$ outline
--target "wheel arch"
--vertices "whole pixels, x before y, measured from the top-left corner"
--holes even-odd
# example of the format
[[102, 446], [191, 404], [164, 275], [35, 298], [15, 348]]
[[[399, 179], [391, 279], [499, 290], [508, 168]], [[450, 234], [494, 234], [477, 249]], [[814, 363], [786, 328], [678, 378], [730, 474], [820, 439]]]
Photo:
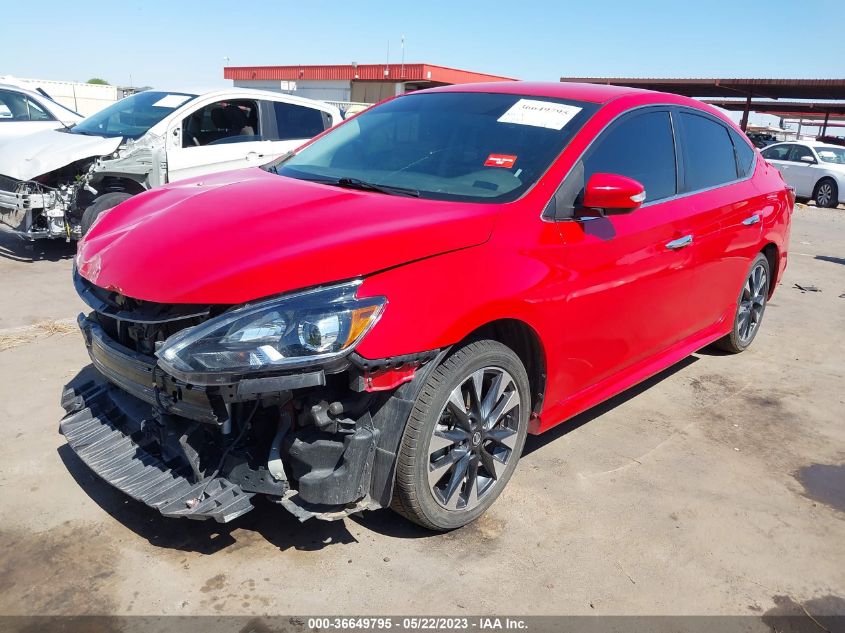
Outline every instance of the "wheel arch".
[[92, 186], [98, 189], [98, 196], [108, 193], [118, 193], [120, 192], [135, 195], [142, 193], [148, 189], [143, 182], [127, 176], [121, 176], [103, 175], [92, 182]]
[[780, 281], [779, 276], [779, 270], [780, 252], [776, 244], [772, 242], [768, 242], [760, 251], [767, 259], [769, 266], [769, 271], [771, 279], [768, 292], [768, 298], [771, 298], [775, 288]]
[[818, 179], [814, 185], [812, 191], [811, 195], [811, 199], [815, 199], [815, 197], [821, 184], [825, 181], [830, 181], [834, 186], [838, 194], [839, 187], [839, 183], [836, 178], [828, 174], [825, 174]]
[[531, 388], [532, 412], [537, 415], [542, 407], [546, 387], [547, 369], [545, 351], [540, 337], [534, 328], [524, 321], [512, 318], [501, 318], [481, 325], [468, 334], [458, 345], [474, 340], [485, 339], [495, 340], [511, 349], [519, 358], [526, 370]]

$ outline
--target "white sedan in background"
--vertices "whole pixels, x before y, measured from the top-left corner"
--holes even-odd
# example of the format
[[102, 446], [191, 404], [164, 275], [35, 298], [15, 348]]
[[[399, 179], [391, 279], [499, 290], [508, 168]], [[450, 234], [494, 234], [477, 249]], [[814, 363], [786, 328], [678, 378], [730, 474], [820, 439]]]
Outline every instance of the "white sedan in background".
[[0, 144], [14, 138], [45, 130], [50, 130], [70, 127], [81, 121], [83, 117], [77, 113], [59, 104], [43, 94], [16, 86], [0, 84]]
[[234, 87], [200, 95], [184, 92], [148, 90], [129, 96], [90, 116], [69, 129], [46, 130], [0, 145], [0, 222], [24, 239], [77, 239], [86, 233], [97, 216], [132, 196], [165, 183], [227, 170], [262, 165], [295, 148], [343, 120], [337, 107], [325, 103], [282, 93]]
[[813, 141], [797, 141], [773, 144], [762, 150], [762, 156], [771, 164], [781, 172], [786, 183], [794, 188], [798, 198], [813, 199], [818, 207], [834, 207], [845, 202], [845, 147]]

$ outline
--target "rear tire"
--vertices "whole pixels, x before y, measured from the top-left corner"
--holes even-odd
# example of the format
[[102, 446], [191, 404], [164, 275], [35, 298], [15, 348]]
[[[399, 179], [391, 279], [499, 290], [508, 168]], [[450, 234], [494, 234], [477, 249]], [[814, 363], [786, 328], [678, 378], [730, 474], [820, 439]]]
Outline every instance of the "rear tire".
[[491, 506], [511, 477], [524, 446], [531, 407], [531, 393], [526, 371], [517, 355], [503, 344], [490, 340], [480, 340], [461, 346], [433, 371], [421, 389], [407, 423], [398, 453], [392, 509], [427, 529], [443, 531], [459, 528], [476, 519]]
[[834, 208], [838, 206], [838, 189], [837, 184], [833, 179], [827, 178], [823, 178], [816, 186], [814, 194], [815, 205], [821, 208]]
[[740, 353], [750, 346], [760, 328], [769, 293], [771, 274], [768, 260], [762, 253], [758, 253], [753, 261], [739, 295], [733, 326], [729, 334], [715, 342], [713, 346], [730, 353]]
[[113, 192], [104, 194], [95, 199], [93, 203], [86, 208], [81, 219], [80, 226], [82, 236], [86, 235], [90, 229], [98, 215], [116, 206], [131, 197], [131, 194], [120, 192]]

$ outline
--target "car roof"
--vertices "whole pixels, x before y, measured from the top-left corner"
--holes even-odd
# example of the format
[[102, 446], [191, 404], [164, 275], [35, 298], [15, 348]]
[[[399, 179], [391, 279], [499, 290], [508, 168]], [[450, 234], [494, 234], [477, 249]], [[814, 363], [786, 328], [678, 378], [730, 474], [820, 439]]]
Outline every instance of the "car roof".
[[0, 89], [18, 92], [32, 96], [43, 97], [43, 95], [33, 90], [16, 85], [12, 84], [8, 84], [0, 83]]
[[428, 89], [418, 92], [466, 92], [495, 93], [556, 98], [597, 103], [605, 103], [618, 97], [628, 95], [653, 93], [654, 91], [612, 85], [569, 82], [542, 82], [505, 81], [501, 82], [486, 82], [466, 84], [458, 84]]
[[[281, 101], [313, 107], [317, 107], [331, 112], [340, 115], [339, 109], [335, 106], [324, 101], [276, 91], [242, 87], [230, 87], [199, 93], [193, 93], [195, 98], [212, 98], [216, 99], [237, 98], [263, 98]], [[156, 90], [156, 92], [168, 92], [166, 91], [160, 91]]]
[[813, 140], [788, 140], [784, 141], [780, 141], [768, 146], [766, 149], [775, 145], [788, 144], [794, 144], [808, 146], [816, 149], [825, 148], [842, 149], [842, 146], [830, 143]]

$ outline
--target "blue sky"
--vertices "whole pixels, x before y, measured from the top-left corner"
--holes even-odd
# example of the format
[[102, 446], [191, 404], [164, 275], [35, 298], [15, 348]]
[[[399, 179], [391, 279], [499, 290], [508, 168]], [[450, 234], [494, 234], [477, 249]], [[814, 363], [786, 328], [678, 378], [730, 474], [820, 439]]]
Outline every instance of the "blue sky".
[[[96, 75], [118, 84], [138, 83], [164, 88], [208, 88], [228, 85], [222, 78], [223, 57], [229, 57], [232, 65], [273, 64], [384, 63], [390, 41], [390, 61], [399, 62], [401, 35], [406, 35], [405, 61], [433, 63], [534, 80], [557, 80], [561, 75], [666, 76], [845, 77], [845, 55], [811, 50], [820, 24], [845, 25], [845, 0], [698, 0], [637, 0], [516, 2], [462, 0], [376, 1], [306, 1], [236, 2], [124, 1], [67, 3], [44, 0], [38, 3], [22, 2], [4, 3], [0, 28], [0, 75], [84, 81]], [[808, 40], [777, 37], [787, 31], [806, 33]]]

